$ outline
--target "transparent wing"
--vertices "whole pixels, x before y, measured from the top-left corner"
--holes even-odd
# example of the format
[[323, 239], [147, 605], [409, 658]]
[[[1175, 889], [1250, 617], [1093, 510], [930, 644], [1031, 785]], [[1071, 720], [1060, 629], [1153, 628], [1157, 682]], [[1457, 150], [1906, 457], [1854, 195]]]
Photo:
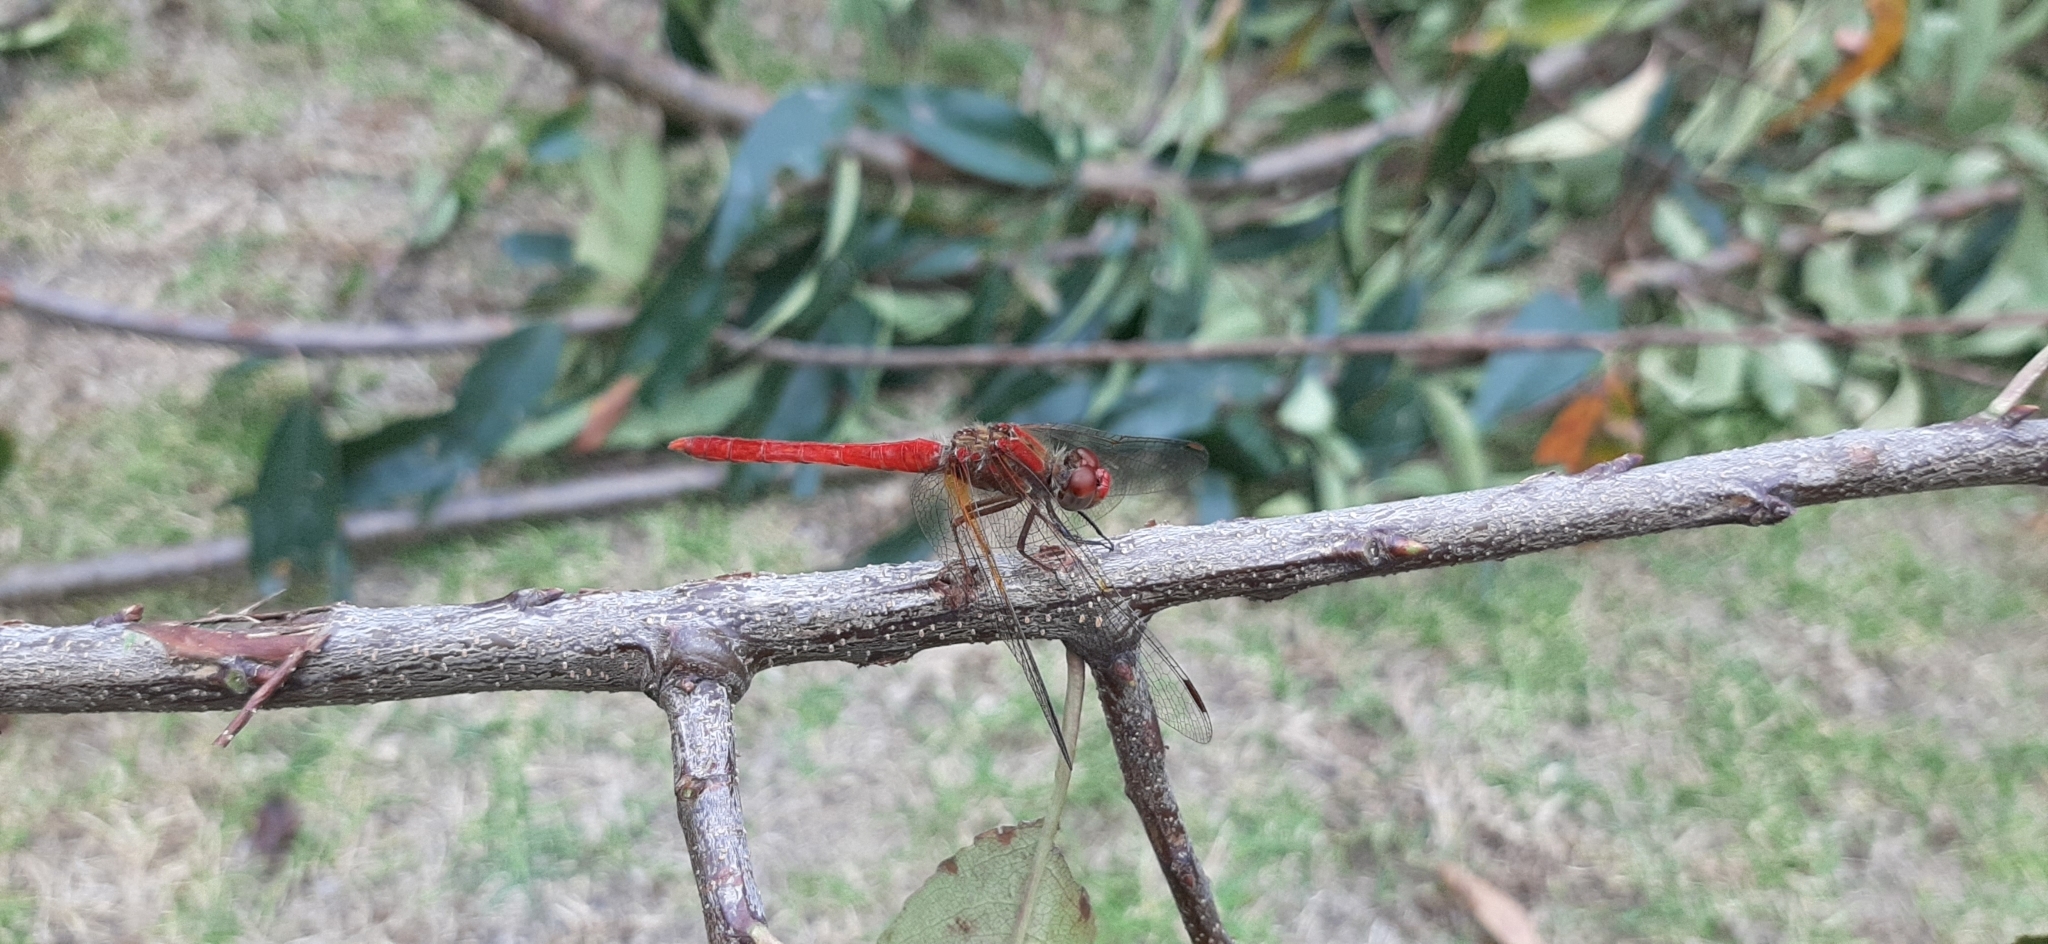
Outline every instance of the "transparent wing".
[[1071, 765], [1072, 758], [1038, 663], [1023, 637], [1021, 625], [1002, 584], [997, 557], [1016, 550], [1017, 536], [1029, 516], [1020, 504], [1005, 504], [995, 510], [983, 511], [993, 503], [1000, 503], [1005, 496], [972, 488], [941, 473], [924, 474], [913, 487], [913, 512], [939, 560], [960, 568], [973, 596], [985, 599], [992, 597], [1006, 610], [1002, 628], [1006, 638], [1005, 643], [1023, 671], [1063, 759]]
[[1113, 496], [1148, 494], [1171, 490], [1190, 482], [1208, 466], [1207, 450], [1198, 443], [1176, 439], [1112, 435], [1084, 427], [1055, 424], [1026, 426], [1031, 433], [1058, 453], [1080, 447], [1092, 450], [1113, 475]]
[[1149, 628], [1144, 631], [1139, 652], [1140, 677], [1147, 692], [1152, 700], [1155, 713], [1161, 721], [1197, 743], [1208, 744], [1213, 734], [1212, 721], [1197, 688]]

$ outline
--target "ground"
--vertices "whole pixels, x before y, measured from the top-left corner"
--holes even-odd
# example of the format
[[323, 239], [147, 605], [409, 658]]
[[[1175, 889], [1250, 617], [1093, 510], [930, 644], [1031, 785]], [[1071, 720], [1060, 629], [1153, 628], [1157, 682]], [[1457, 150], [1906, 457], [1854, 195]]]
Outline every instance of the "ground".
[[[2039, 490], [1992, 490], [1803, 510], [1779, 527], [1683, 533], [1324, 589], [1272, 604], [1228, 602], [1169, 611], [1154, 624], [1208, 696], [1219, 734], [1210, 746], [1173, 741], [1172, 776], [1232, 930], [1243, 941], [1464, 941], [1483, 935], [1433, 878], [1437, 862], [1459, 861], [1529, 905], [1551, 941], [2010, 941], [2048, 912], [2048, 560], [2039, 553], [2048, 504]], [[0, 734], [0, 940], [689, 940], [700, 934], [659, 711], [636, 695], [507, 694], [265, 714], [226, 752], [208, 746], [224, 716], [17, 716]], [[512, 110], [543, 111], [569, 92], [569, 79], [504, 32], [441, 0], [273, 3], [85, 5], [83, 40], [0, 74], [0, 275], [114, 302], [260, 319], [327, 317], [354, 267], [387, 264], [405, 238], [416, 175], [454, 161], [523, 75]], [[1026, 690], [998, 647], [933, 650], [894, 668], [806, 665], [763, 674], [738, 708], [743, 796], [773, 925], [788, 942], [871, 939], [936, 864], [983, 829], [1041, 814], [1054, 756]], [[355, 422], [443, 404], [461, 359], [275, 366], [239, 381], [215, 382], [228, 355], [42, 326], [0, 313], [0, 418], [20, 439], [23, 462], [0, 486], [0, 566], [236, 533], [243, 521], [226, 499], [250, 484], [269, 422], [310, 379], [335, 385]], [[817, 497], [730, 507], [706, 496], [599, 520], [510, 527], [366, 559], [356, 593], [365, 605], [482, 600], [525, 586], [654, 587], [728, 571], [831, 568], [902, 516], [902, 488], [861, 480]], [[1064, 842], [1109, 941], [1179, 940], [1175, 917], [1098, 730], [1085, 736]], [[422, 318], [500, 311], [525, 290], [494, 242], [521, 227], [574, 227], [576, 188], [542, 177], [486, 208], [405, 295], [404, 313]], [[154, 616], [193, 615], [248, 602], [249, 580], [230, 577], [12, 610], [0, 617], [73, 622], [141, 601]], [[726, 21], [727, 47], [784, 50], [790, 75], [836, 40], [791, 16]], [[259, 809], [281, 795], [302, 817], [298, 841], [273, 863], [255, 841]], [[600, 91], [599, 134], [646, 132], [654, 116]], [[602, 8], [623, 33], [651, 25], [652, 8]]]

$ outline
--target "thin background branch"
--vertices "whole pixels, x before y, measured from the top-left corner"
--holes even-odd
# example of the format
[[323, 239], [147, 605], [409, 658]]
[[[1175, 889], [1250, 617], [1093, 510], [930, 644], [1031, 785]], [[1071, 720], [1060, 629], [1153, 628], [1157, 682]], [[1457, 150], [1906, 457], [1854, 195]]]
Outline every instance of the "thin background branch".
[[[669, 464], [650, 469], [600, 474], [512, 491], [459, 495], [440, 504], [429, 518], [407, 509], [356, 512], [342, 517], [343, 536], [351, 545], [382, 545], [521, 520], [595, 513], [668, 500], [682, 494], [714, 488], [725, 479], [723, 471], [710, 466]], [[237, 536], [150, 550], [133, 550], [68, 562], [20, 565], [0, 571], [0, 603], [47, 599], [182, 578], [247, 566], [249, 538]]]

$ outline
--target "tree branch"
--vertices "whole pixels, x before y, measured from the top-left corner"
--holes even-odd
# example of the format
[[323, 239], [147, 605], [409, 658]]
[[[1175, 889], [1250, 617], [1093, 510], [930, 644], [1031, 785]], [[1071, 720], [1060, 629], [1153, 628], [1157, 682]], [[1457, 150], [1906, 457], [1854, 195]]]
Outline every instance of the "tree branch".
[[717, 339], [739, 352], [784, 363], [899, 369], [955, 367], [1049, 366], [1094, 363], [1259, 359], [1330, 354], [1386, 354], [1418, 356], [1522, 350], [1587, 349], [1601, 351], [1635, 350], [1648, 347], [1729, 344], [1758, 347], [1794, 338], [1810, 338], [1841, 343], [1910, 336], [1963, 334], [1992, 328], [2048, 325], [2048, 310], [1968, 318], [1904, 319], [1896, 322], [1836, 325], [1813, 321], [1794, 321], [1729, 329], [1651, 327], [1602, 332], [1482, 332], [1467, 334], [1352, 334], [1326, 338], [1295, 336], [1200, 344], [1183, 342], [1111, 341], [1044, 347], [1001, 345], [934, 346], [883, 349], [771, 339], [756, 341], [738, 329], [721, 329]]
[[[734, 353], [784, 363], [901, 369], [1049, 366], [1096, 363], [1282, 358], [1321, 354], [1427, 356], [1519, 350], [1589, 349], [1603, 351], [1635, 350], [1647, 347], [1729, 344], [1757, 347], [1799, 337], [1849, 344], [1878, 339], [1933, 335], [1957, 335], [1995, 328], [2048, 325], [2048, 310], [1972, 317], [1943, 317], [1838, 325], [1804, 319], [1726, 329], [1647, 327], [1604, 332], [1480, 332], [1464, 334], [1354, 334], [1331, 337], [1286, 336], [1213, 343], [1174, 341], [1109, 341], [1051, 346], [1000, 344], [887, 348], [754, 338], [749, 332], [728, 326], [715, 329], [714, 339]], [[180, 342], [224, 344], [260, 352], [288, 351], [308, 343], [310, 357], [416, 353], [482, 345], [516, 328], [514, 322], [491, 319], [398, 327], [375, 326], [367, 343], [356, 344], [347, 337], [350, 326], [284, 324], [265, 328], [198, 319], [163, 318], [96, 304], [49, 291], [18, 288], [12, 300], [18, 309], [56, 323], [128, 331]], [[570, 317], [563, 326], [574, 335], [620, 328], [629, 318], [623, 313], [592, 311]], [[1676, 283], [1692, 279], [1697, 268], [1664, 260], [1672, 270], [1655, 278]], [[1642, 289], [1652, 276], [1638, 270], [1632, 287]], [[0, 281], [0, 304], [9, 301], [8, 285]], [[1748, 252], [1739, 246], [1730, 256]]]
[[1174, 798], [1165, 766], [1165, 748], [1151, 699], [1145, 693], [1138, 672], [1136, 647], [1111, 655], [1098, 654], [1091, 662], [1105, 716], [1117, 754], [1126, 795], [1139, 815], [1192, 944], [1229, 944], [1231, 939], [1223, 925], [1208, 879], [1199, 862]]
[[478, 12], [525, 36], [586, 78], [598, 79], [680, 121], [730, 131], [743, 130], [772, 105], [772, 98], [759, 90], [727, 83], [706, 75], [674, 59], [623, 47], [583, 19], [558, 14], [558, 10], [534, 0], [463, 0]]
[[[1280, 598], [1308, 587], [1394, 572], [1510, 557], [1566, 546], [1710, 525], [1775, 523], [1800, 505], [1999, 484], [2048, 484], [2048, 421], [1951, 423], [1909, 430], [1846, 432], [1683, 459], [1611, 475], [1539, 476], [1514, 486], [1283, 518], [1144, 529], [1123, 537], [1101, 562], [1106, 576], [1142, 612], [1222, 597]], [[269, 632], [327, 629], [331, 639], [271, 699], [274, 706], [345, 704], [519, 689], [653, 692], [668, 671], [719, 682], [737, 697], [754, 671], [803, 661], [896, 662], [935, 646], [998, 640], [1003, 614], [988, 600], [953, 608], [933, 585], [939, 565], [918, 563], [799, 575], [738, 575], [655, 590], [517, 593], [483, 604], [377, 608], [346, 605], [235, 620], [245, 628]], [[221, 673], [198, 671], [120, 625], [52, 627], [0, 623], [0, 712], [220, 710], [241, 704]], [[1011, 601], [1032, 635], [1089, 644], [1080, 616], [1087, 610], [1021, 565], [1010, 578]]]
[[[22, 285], [0, 278], [0, 307], [12, 307], [26, 315], [54, 324], [125, 332], [173, 342], [220, 345], [255, 354], [313, 357], [400, 356], [471, 350], [483, 347], [519, 329], [527, 319], [501, 317], [410, 324], [386, 322], [344, 323], [256, 322], [156, 314], [93, 301], [44, 288]], [[615, 309], [583, 309], [565, 313], [557, 318], [569, 334], [590, 334], [621, 328], [630, 321], [631, 313]]]
[[740, 807], [731, 696], [719, 683], [671, 675], [660, 684], [656, 697], [670, 720], [678, 815], [684, 829], [710, 944], [752, 944], [752, 929], [765, 923], [765, 908], [751, 865]]
[[[343, 518], [343, 536], [352, 545], [372, 545], [398, 542], [518, 520], [586, 514], [665, 500], [687, 492], [714, 489], [724, 478], [722, 470], [707, 466], [665, 465], [657, 468], [597, 475], [518, 490], [456, 496], [439, 505], [427, 521], [411, 510], [386, 510], [352, 513]], [[249, 554], [249, 540], [245, 535], [165, 548], [125, 551], [99, 557], [58, 563], [20, 565], [0, 571], [0, 603], [58, 598], [83, 592], [114, 589], [244, 566]]]

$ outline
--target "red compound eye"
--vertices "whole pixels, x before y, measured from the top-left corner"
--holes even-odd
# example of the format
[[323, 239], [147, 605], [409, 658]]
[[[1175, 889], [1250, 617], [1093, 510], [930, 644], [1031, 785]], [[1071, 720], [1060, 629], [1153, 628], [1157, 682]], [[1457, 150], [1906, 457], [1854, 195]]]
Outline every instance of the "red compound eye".
[[1069, 510], [1083, 510], [1097, 505], [1109, 495], [1111, 488], [1111, 473], [1101, 466], [1099, 458], [1090, 450], [1081, 448], [1072, 451], [1065, 458], [1058, 482], [1058, 500], [1061, 506]]

